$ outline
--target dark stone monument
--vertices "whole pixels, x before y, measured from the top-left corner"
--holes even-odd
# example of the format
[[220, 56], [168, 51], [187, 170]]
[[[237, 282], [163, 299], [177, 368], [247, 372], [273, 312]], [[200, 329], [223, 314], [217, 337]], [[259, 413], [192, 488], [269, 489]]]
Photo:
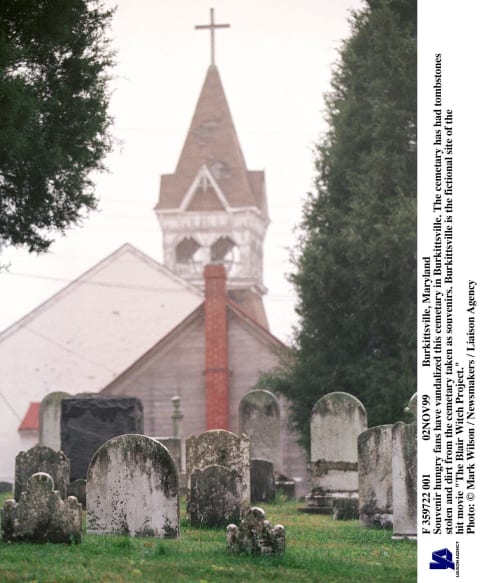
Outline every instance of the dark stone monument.
[[335, 520], [357, 520], [359, 517], [359, 502], [358, 498], [335, 498], [332, 503], [332, 518]]
[[275, 498], [275, 480], [274, 467], [272, 462], [264, 459], [251, 459], [250, 464], [251, 502], [272, 502]]
[[191, 476], [191, 487], [187, 510], [190, 517], [190, 521], [193, 526], [225, 526], [230, 522], [240, 520], [242, 505], [241, 495], [242, 489], [242, 481], [238, 471], [218, 465], [212, 465], [202, 469], [194, 470]]
[[143, 434], [143, 406], [140, 399], [133, 397], [113, 397], [87, 394], [61, 400], [62, 413], [61, 420], [61, 439], [62, 449], [69, 458], [71, 463], [70, 474], [72, 480], [85, 479], [90, 461], [93, 455], [98, 448], [111, 438], [124, 434]]
[[68, 496], [72, 496], [76, 497], [78, 501], [82, 506], [83, 510], [86, 508], [86, 479], [76, 479], [71, 482], [68, 486], [67, 491]]
[[13, 488], [13, 485], [9, 482], [5, 481], [1, 481], [0, 484], [0, 494], [5, 493], [12, 492]]
[[14, 496], [17, 503], [20, 499], [21, 493], [25, 490], [29, 479], [34, 473], [43, 472], [52, 477], [54, 483], [54, 487], [59, 493], [62, 499], [67, 498], [67, 487], [70, 480], [70, 461], [62, 451], [57, 451], [45, 446], [35, 446], [26, 452], [21, 452], [16, 456], [15, 463], [15, 479]]

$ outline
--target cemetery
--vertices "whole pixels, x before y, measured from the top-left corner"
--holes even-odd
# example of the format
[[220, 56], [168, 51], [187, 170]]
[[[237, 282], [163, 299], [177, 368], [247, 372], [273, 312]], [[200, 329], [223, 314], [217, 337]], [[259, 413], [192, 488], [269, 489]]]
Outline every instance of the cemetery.
[[[265, 171], [251, 168], [243, 154], [215, 58], [215, 33], [231, 24], [217, 24], [211, 7], [210, 23], [194, 26], [210, 33], [210, 61], [176, 167], [162, 154], [160, 186], [153, 210], [161, 230], [162, 262], [126, 241], [103, 258], [92, 256], [96, 263], [0, 333], [3, 408], [0, 441], [0, 582], [60, 583], [93, 582], [320, 581], [324, 583], [409, 583], [416, 580], [417, 496], [417, 447], [416, 394], [412, 396], [415, 340], [411, 330], [415, 273], [413, 198], [415, 124], [394, 101], [378, 108], [376, 94], [386, 99], [394, 86], [387, 75], [383, 86], [372, 70], [350, 96], [358, 70], [406, 48], [385, 42], [405, 34], [413, 41], [413, 28], [401, 12], [413, 7], [387, 0], [350, 14], [354, 43], [339, 50], [347, 60], [335, 71], [333, 91], [326, 100], [326, 122], [332, 126], [314, 149], [317, 193], [310, 193], [302, 216], [300, 246], [289, 259], [298, 271], [288, 276], [300, 300], [292, 339], [282, 341], [269, 327], [264, 242], [270, 222]], [[23, 116], [28, 123], [7, 147], [18, 182], [8, 182], [9, 171], [0, 175], [14, 196], [3, 205], [8, 212], [0, 244], [27, 245], [30, 251], [46, 251], [53, 240], [41, 238], [53, 228], [66, 229], [95, 207], [95, 179], [69, 178], [60, 160], [86, 174], [103, 169], [100, 159], [116, 141], [101, 132], [112, 122], [104, 93], [110, 75], [89, 81], [75, 52], [62, 46], [71, 33], [76, 49], [100, 58], [103, 35], [115, 11], [93, 11], [89, 25], [76, 23], [83, 9], [98, 2], [65, 3], [45, 2], [34, 5], [49, 26], [39, 34], [40, 60], [36, 61], [34, 30], [43, 23], [21, 3], [9, 2], [2, 40], [16, 24], [27, 31], [4, 43], [8, 87], [25, 84], [25, 93], [12, 93], [12, 129]], [[276, 148], [285, 149], [287, 125], [300, 123], [289, 135], [302, 134], [298, 103], [294, 117], [284, 110], [272, 125]], [[165, 110], [167, 94], [179, 99], [183, 70], [176, 71], [173, 87], [167, 83], [162, 58], [173, 61], [162, 44], [159, 66], [163, 95], [155, 110]], [[100, 141], [85, 143], [93, 158], [83, 169], [81, 124], [64, 122], [81, 112]], [[294, 171], [293, 149], [275, 187], [275, 206]], [[140, 193], [151, 148], [143, 144], [144, 170], [128, 169]], [[375, 19], [385, 11], [402, 34], [387, 34]], [[116, 50], [89, 64], [92, 71], [115, 64]], [[247, 85], [257, 110], [265, 88], [252, 79]], [[63, 90], [49, 92], [36, 78], [44, 68], [46, 77]], [[172, 117], [172, 129], [161, 129], [153, 119], [145, 123], [153, 132], [179, 134]], [[61, 130], [59, 144], [50, 139], [50, 117]], [[74, 37], [80, 26], [88, 26], [90, 40]], [[116, 198], [128, 186], [119, 172]], [[293, 75], [284, 86], [293, 92], [298, 86]], [[303, 189], [286, 187], [290, 201]], [[49, 45], [58, 27], [63, 41]], [[363, 98], [364, 85], [372, 89], [374, 98]], [[62, 83], [73, 85], [72, 101]], [[383, 111], [403, 114], [397, 122]], [[405, 291], [396, 280], [408, 275]], [[277, 293], [276, 300], [291, 301], [289, 295]], [[406, 245], [396, 234], [409, 233]], [[356, 65], [350, 84], [350, 62]], [[95, 131], [96, 109], [101, 123]]]
[[[126, 427], [143, 427], [143, 408], [131, 398], [95, 398], [90, 395], [63, 399], [60, 423], [57, 416], [44, 417], [42, 435], [59, 433], [59, 443], [70, 445], [69, 455], [41, 444], [17, 455], [14, 491], [2, 494], [0, 581], [147, 581], [176, 580], [193, 581], [250, 580], [311, 581], [322, 571], [325, 581], [412, 581], [415, 573], [416, 535], [416, 423], [399, 423], [367, 429], [367, 411], [356, 397], [340, 392], [327, 394], [314, 405], [311, 418], [311, 490], [306, 496], [291, 500], [275, 486], [286, 478], [274, 470], [279, 458], [279, 448], [276, 397], [269, 392], [251, 391], [238, 407], [244, 433], [237, 435], [227, 430], [211, 430], [185, 438], [179, 436], [180, 402], [175, 399], [172, 428], [177, 435], [154, 439], [138, 432], [124, 433]], [[101, 443], [89, 456], [87, 448], [70, 447], [77, 439], [87, 445], [82, 433]], [[72, 494], [80, 481], [83, 485], [84, 502]], [[411, 411], [417, 404], [413, 397], [408, 407]], [[72, 480], [71, 466], [78, 468]]]

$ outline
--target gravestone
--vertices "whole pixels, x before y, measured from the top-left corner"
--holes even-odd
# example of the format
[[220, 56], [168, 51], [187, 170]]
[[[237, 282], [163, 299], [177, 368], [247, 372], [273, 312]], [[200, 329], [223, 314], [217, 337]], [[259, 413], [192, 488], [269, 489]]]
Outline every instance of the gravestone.
[[197, 526], [205, 526], [209, 527], [224, 526], [234, 520], [239, 520], [241, 515], [241, 493], [242, 485], [241, 478], [236, 470], [217, 465], [210, 465], [203, 469], [197, 469], [192, 472], [188, 510], [191, 524]]
[[284, 496], [288, 500], [292, 500], [296, 499], [296, 482], [292, 479], [282, 474], [277, 474], [275, 482], [275, 489], [276, 495], [280, 495]]
[[277, 397], [271, 392], [259, 389], [248, 392], [241, 400], [239, 406], [239, 428], [240, 434], [246, 434], [250, 440], [250, 454], [251, 458], [268, 460], [272, 462], [277, 473], [282, 471], [280, 406]]
[[[192, 522], [192, 514], [203, 502], [195, 498], [198, 489], [192, 489], [192, 474], [198, 470], [203, 471], [212, 466], [220, 466], [226, 469], [225, 476], [229, 476], [234, 482], [241, 510], [248, 508], [250, 501], [250, 470], [249, 439], [244, 435], [238, 436], [228, 431], [222, 430], [210, 430], [199, 435], [189, 437], [186, 441], [187, 504], [187, 511]], [[204, 477], [212, 476], [216, 474], [212, 469], [211, 473], [206, 473]], [[218, 520], [222, 520], [223, 513], [219, 511]], [[230, 493], [232, 488], [223, 490]], [[222, 480], [227, 480], [224, 476]]]
[[359, 488], [359, 518], [361, 526], [379, 526], [391, 529], [393, 522], [392, 489], [392, 425], [382, 425], [371, 428], [359, 435], [358, 440], [358, 466]]
[[358, 520], [359, 516], [359, 502], [358, 498], [342, 497], [344, 498], [334, 498], [332, 502], [332, 516], [333, 520]]
[[14, 496], [16, 501], [18, 502], [22, 493], [26, 488], [29, 479], [34, 473], [43, 472], [51, 476], [53, 480], [55, 489], [64, 500], [67, 496], [67, 489], [70, 479], [70, 461], [62, 451], [55, 451], [49, 447], [37, 445], [25, 452], [21, 452], [16, 456], [15, 463], [15, 477]]
[[5, 542], [16, 542], [20, 541], [42, 543], [65, 543], [80, 542], [81, 538], [82, 518], [82, 507], [74, 497], [68, 497], [65, 501], [61, 498], [58, 492], [54, 490], [54, 481], [47, 473], [39, 472], [30, 477], [18, 503], [13, 498], [6, 501], [3, 508], [2, 523], [2, 537]]
[[416, 423], [417, 421], [417, 392], [415, 392], [410, 399], [405, 410], [407, 414], [406, 418], [408, 423]]
[[285, 528], [281, 525], [271, 526], [268, 520], [266, 520], [264, 510], [257, 507], [253, 507], [246, 512], [245, 516], [238, 527], [234, 523], [227, 526], [227, 548], [230, 553], [245, 553], [251, 555], [275, 555], [284, 554], [285, 550]]
[[358, 435], [367, 430], [367, 416], [364, 406], [356, 397], [344, 392], [334, 392], [324, 396], [318, 400], [312, 411], [311, 422], [311, 469], [313, 489], [305, 498], [307, 505], [306, 511], [330, 514], [333, 508], [333, 501], [337, 498], [352, 498], [358, 500], [358, 464], [357, 441]]
[[61, 400], [62, 413], [61, 418], [61, 439], [62, 449], [69, 458], [71, 463], [71, 479], [85, 479], [89, 463], [96, 450], [104, 443], [113, 437], [124, 434], [143, 433], [143, 406], [140, 399], [133, 397], [106, 397], [89, 394]]
[[5, 481], [0, 481], [0, 494], [12, 492], [13, 490], [13, 484], [9, 482]]
[[407, 424], [403, 422], [398, 422], [393, 425], [392, 434], [392, 485], [393, 519], [393, 539], [411, 538], [415, 539], [417, 535], [417, 423]]
[[181, 439], [178, 437], [155, 437], [153, 438], [166, 447], [175, 463], [178, 472], [182, 472], [182, 462]]
[[74, 496], [81, 505], [83, 509], [86, 509], [86, 479], [76, 479], [69, 483], [67, 488], [67, 492], [68, 496]]
[[237, 471], [241, 479], [241, 500], [248, 505], [250, 500], [250, 468], [249, 439], [244, 435], [239, 436], [231, 432], [219, 429], [221, 430], [211, 430], [195, 436], [190, 436], [186, 441], [186, 455], [187, 487], [190, 488], [190, 476], [195, 469], [203, 469], [211, 465], [220, 465]]
[[260, 502], [272, 502], [275, 498], [275, 480], [274, 467], [272, 461], [261, 459], [250, 459], [250, 474], [251, 496], [251, 500], [253, 503]]
[[152, 536], [166, 538], [177, 538], [179, 534], [179, 512], [178, 479], [176, 467], [166, 448], [154, 439], [141, 435], [128, 434], [112, 438], [97, 450], [88, 468], [87, 483], [87, 532], [94, 534], [126, 534], [132, 536]]
[[39, 410], [39, 445], [49, 447], [55, 451], [61, 450], [61, 401], [65, 398], [69, 398], [71, 395], [65, 392], [57, 391], [59, 392], [52, 392], [46, 395], [41, 402]]

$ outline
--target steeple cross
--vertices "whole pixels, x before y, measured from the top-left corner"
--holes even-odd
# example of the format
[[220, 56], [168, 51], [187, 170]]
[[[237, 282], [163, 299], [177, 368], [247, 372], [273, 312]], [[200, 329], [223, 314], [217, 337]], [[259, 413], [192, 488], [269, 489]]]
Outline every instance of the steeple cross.
[[210, 24], [206, 25], [196, 25], [194, 29], [210, 29], [211, 53], [211, 65], [215, 65], [215, 40], [214, 35], [215, 29], [222, 28], [228, 28], [231, 26], [228, 24], [214, 24], [214, 10], [212, 7], [210, 10]]

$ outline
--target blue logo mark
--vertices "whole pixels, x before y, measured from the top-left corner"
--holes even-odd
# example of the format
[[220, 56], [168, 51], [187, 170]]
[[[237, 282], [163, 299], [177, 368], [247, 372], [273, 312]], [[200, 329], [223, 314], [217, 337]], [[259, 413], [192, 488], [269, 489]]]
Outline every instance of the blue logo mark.
[[454, 563], [452, 560], [452, 555], [451, 551], [446, 548], [432, 552], [432, 562], [430, 562], [430, 569], [454, 569], [455, 567]]

